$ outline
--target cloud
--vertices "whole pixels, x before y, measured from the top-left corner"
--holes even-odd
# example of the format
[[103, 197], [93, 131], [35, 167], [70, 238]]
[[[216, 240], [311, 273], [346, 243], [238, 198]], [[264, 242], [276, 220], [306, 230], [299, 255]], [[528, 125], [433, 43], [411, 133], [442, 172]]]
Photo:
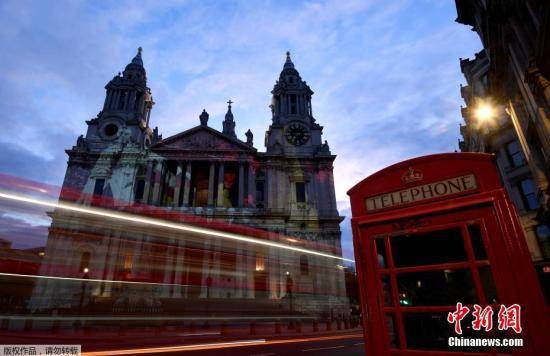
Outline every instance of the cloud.
[[45, 246], [48, 234], [49, 219], [45, 212], [39, 212], [35, 211], [34, 214], [17, 207], [11, 206], [7, 207], [2, 205], [0, 208], [0, 239], [10, 241], [12, 248], [21, 249], [41, 246]]
[[[209, 111], [211, 125], [219, 130], [229, 97], [235, 102], [233, 109], [240, 138], [249, 127], [254, 132], [256, 147], [262, 149], [264, 133], [270, 122], [270, 91], [282, 67], [286, 50], [291, 50], [295, 66], [314, 91], [313, 111], [336, 158], [335, 179], [338, 204], [342, 214], [349, 215], [348, 189], [362, 178], [392, 163], [415, 156], [456, 149], [461, 104], [459, 85], [463, 81], [457, 58], [473, 56], [480, 43], [469, 29], [453, 22], [456, 15], [453, 3], [423, 0], [415, 1], [334, 0], [297, 2], [293, 1], [237, 2], [199, 1], [100, 1], [59, 1], [54, 2], [6, 1], [0, 2], [0, 51], [4, 54], [0, 59], [0, 99], [3, 104], [0, 121], [7, 134], [0, 136], [0, 171], [61, 184], [66, 160], [64, 153], [86, 129], [85, 120], [95, 116], [103, 104], [105, 84], [130, 61], [138, 46], [142, 46], [149, 84], [156, 102], [151, 121], [166, 137], [195, 125], [203, 108]], [[351, 236], [347, 219], [342, 225], [345, 243], [350, 246]]]

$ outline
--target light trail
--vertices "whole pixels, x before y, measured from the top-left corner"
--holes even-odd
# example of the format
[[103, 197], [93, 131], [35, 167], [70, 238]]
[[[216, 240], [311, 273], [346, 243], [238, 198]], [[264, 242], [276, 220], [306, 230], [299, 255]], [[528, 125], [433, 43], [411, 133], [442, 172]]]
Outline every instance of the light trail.
[[74, 277], [62, 277], [52, 276], [36, 275], [20, 274], [8, 273], [0, 272], [0, 276], [16, 277], [29, 278], [50, 279], [61, 280], [66, 280], [84, 282], [114, 283], [128, 284], [145, 285], [175, 286], [188, 287], [194, 287], [193, 285], [177, 284], [168, 283], [136, 281], [109, 280], [103, 279], [78, 278]]
[[153, 352], [157, 353], [174, 352], [190, 351], [214, 349], [256, 345], [263, 344], [267, 341], [264, 339], [258, 339], [256, 340], [248, 340], [229, 342], [224, 342], [204, 344], [198, 344], [179, 346], [150, 348], [132, 349], [113, 350], [93, 352], [83, 352], [82, 355], [99, 356], [122, 355], [147, 354]]
[[161, 316], [145, 316], [141, 317], [133, 316], [107, 316], [103, 317], [99, 316], [51, 316], [29, 315], [0, 315], [0, 319], [19, 320], [35, 320], [39, 321], [64, 320], [98, 321], [99, 320], [103, 321], [107, 320], [130, 321], [144, 321], [142, 320], [157, 321], [189, 320], [222, 321], [247, 321], [256, 320], [267, 321], [290, 320], [301, 320], [316, 319], [316, 317], [308, 316], [250, 316], [252, 317], [234, 316], [229, 315], [227, 316], [186, 316], [179, 317], [175, 316], [167, 317]]
[[307, 338], [300, 338], [276, 340], [267, 340], [263, 339], [255, 340], [247, 340], [232, 342], [200, 344], [165, 347], [138, 348], [91, 352], [84, 352], [83, 355], [98, 356], [121, 355], [130, 355], [137, 354], [158, 353], [179, 352], [216, 349], [220, 349], [232, 347], [240, 347], [260, 345], [268, 345], [292, 343], [309, 342], [346, 339], [355, 338], [363, 338], [364, 334], [360, 333], [358, 334], [350, 334], [319, 337]]
[[0, 192], [0, 198], [8, 200], [71, 211], [135, 223], [166, 228], [174, 230], [183, 231], [201, 234], [250, 243], [289, 250], [322, 257], [355, 263], [354, 260], [316, 251], [269, 241], [262, 240], [232, 233], [218, 231], [211, 229], [198, 227], [181, 223], [177, 224], [158, 219], [148, 218], [124, 213], [108, 211], [108, 210], [82, 206], [68, 203], [47, 201], [26, 196], [17, 195], [4, 192]]

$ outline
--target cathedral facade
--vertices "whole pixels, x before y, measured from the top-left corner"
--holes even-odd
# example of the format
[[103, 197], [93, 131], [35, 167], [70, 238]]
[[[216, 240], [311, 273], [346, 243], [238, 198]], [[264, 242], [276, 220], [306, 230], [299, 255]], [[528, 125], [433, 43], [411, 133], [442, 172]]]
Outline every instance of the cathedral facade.
[[[108, 200], [111, 209], [147, 206], [178, 214], [255, 228], [272, 233], [278, 243], [292, 244], [342, 257], [340, 225], [342, 218], [337, 211], [333, 175], [334, 156], [322, 136], [322, 128], [313, 117], [311, 101], [313, 92], [296, 70], [289, 53], [272, 92], [271, 121], [265, 136], [265, 153], [254, 147], [253, 134], [248, 129], [245, 141], [238, 138], [230, 100], [221, 131], [211, 127], [206, 109], [199, 115], [196, 126], [166, 138], [149, 124], [154, 103], [147, 81], [140, 48], [130, 63], [106, 85], [106, 96], [102, 111], [87, 123], [88, 130], [67, 153], [69, 157], [61, 198], [71, 193], [78, 205], [93, 206], [97, 199]], [[284, 313], [295, 312], [329, 316], [348, 314], [342, 261], [271, 247], [260, 247], [202, 236], [127, 227], [116, 223], [57, 210], [51, 213], [52, 222], [41, 273], [73, 277], [89, 280], [85, 285], [46, 280], [38, 284], [30, 304], [33, 310], [43, 310], [89, 306], [97, 309], [167, 311], [174, 302], [194, 300], [197, 308], [203, 300], [255, 300], [263, 313], [271, 308]], [[142, 282], [139, 292], [115, 281]], [[230, 308], [227, 303], [219, 308]]]

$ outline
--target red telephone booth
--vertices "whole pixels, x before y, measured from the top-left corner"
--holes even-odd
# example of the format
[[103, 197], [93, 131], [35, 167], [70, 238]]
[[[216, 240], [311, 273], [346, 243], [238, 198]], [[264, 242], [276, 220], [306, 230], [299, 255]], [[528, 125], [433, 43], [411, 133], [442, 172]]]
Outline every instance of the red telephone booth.
[[[372, 355], [488, 354], [550, 355], [549, 342], [548, 313], [527, 248], [523, 232], [514, 208], [501, 185], [492, 155], [472, 153], [449, 153], [422, 157], [395, 164], [366, 178], [349, 191], [352, 210], [352, 223], [356, 261], [360, 286], [367, 354]], [[521, 306], [521, 333], [511, 330], [499, 330], [499, 309], [501, 305], [509, 306], [514, 304]], [[482, 307], [490, 306], [494, 313], [492, 330], [475, 330], [473, 312], [476, 304]], [[461, 322], [462, 334], [457, 334], [452, 323], [447, 320], [449, 314], [456, 311], [458, 301], [471, 310]], [[487, 345], [506, 338], [523, 339], [523, 347], [496, 347]], [[461, 346], [473, 339], [489, 339], [484, 346]]]

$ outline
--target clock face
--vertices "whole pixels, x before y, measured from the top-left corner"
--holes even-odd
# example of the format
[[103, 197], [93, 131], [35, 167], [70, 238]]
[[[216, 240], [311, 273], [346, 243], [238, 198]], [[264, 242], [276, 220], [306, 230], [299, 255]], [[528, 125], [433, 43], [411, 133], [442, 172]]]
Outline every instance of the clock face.
[[310, 136], [309, 130], [303, 125], [299, 123], [292, 123], [286, 128], [285, 132], [286, 138], [288, 142], [296, 146], [304, 145], [308, 140]]

